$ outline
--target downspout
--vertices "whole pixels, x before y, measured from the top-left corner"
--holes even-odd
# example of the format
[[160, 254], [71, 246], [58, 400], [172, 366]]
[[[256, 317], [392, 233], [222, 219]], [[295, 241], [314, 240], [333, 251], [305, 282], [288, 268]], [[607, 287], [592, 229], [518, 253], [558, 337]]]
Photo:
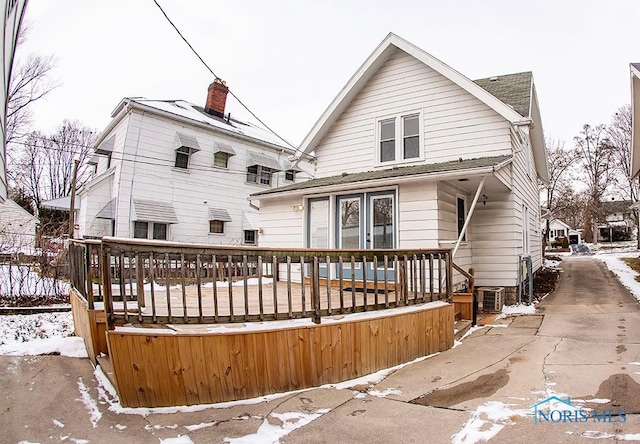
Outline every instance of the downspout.
[[471, 218], [480, 196], [487, 176], [483, 176], [475, 195], [468, 213], [461, 231], [454, 248], [452, 254], [451, 258], [453, 260], [463, 238], [465, 234]]

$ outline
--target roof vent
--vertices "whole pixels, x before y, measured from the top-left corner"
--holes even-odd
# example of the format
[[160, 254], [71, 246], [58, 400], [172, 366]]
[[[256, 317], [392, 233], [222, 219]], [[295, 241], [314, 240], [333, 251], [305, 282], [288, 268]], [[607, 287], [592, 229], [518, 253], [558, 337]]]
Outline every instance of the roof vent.
[[498, 77], [497, 76], [493, 76], [492, 78], [491, 76], [489, 80], [492, 82], [497, 81], [498, 79]]

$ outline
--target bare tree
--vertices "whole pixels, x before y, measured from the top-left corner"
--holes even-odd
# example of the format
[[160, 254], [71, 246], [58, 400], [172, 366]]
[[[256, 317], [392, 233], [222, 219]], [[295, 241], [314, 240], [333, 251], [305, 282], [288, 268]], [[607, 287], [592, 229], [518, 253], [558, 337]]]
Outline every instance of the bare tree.
[[558, 217], [557, 213], [559, 209], [563, 208], [567, 193], [569, 190], [574, 193], [569, 183], [571, 169], [575, 164], [578, 154], [576, 150], [569, 150], [565, 149], [565, 145], [563, 141], [549, 139], [546, 141], [549, 169], [549, 184], [542, 187], [546, 196], [546, 207], [548, 215], [543, 233], [543, 247], [545, 247], [549, 232], [551, 219]]
[[595, 225], [603, 218], [601, 200], [615, 175], [614, 164], [614, 150], [604, 125], [592, 126], [585, 124], [579, 136], [574, 138], [576, 150], [580, 159], [580, 173], [579, 178], [587, 187], [586, 193], [588, 197], [584, 221], [584, 236], [587, 241], [594, 241]]
[[79, 122], [65, 120], [53, 134], [48, 135], [38, 132], [32, 132], [28, 137], [22, 149], [17, 157], [13, 159], [14, 171], [14, 180], [16, 187], [27, 191], [39, 215], [41, 208], [41, 203], [46, 200], [68, 196], [71, 191], [74, 159], [80, 159], [80, 165], [78, 172], [77, 187], [83, 185], [91, 176], [94, 168], [88, 162], [93, 152], [92, 147], [98, 133]]
[[[617, 174], [615, 183], [616, 189], [624, 199], [633, 202], [637, 202], [640, 195], [640, 185], [639, 178], [632, 179], [631, 174], [631, 152], [632, 120], [631, 105], [626, 105], [619, 108], [616, 113], [612, 116], [612, 121], [607, 127], [607, 131], [613, 151], [614, 167]], [[638, 210], [633, 210], [632, 216], [635, 226], [638, 226]], [[638, 236], [638, 248], [640, 248], [640, 236]]]
[[51, 73], [55, 66], [55, 57], [51, 56], [29, 55], [26, 59], [18, 63], [12, 77], [8, 98], [8, 108], [6, 130], [6, 140], [8, 145], [16, 140], [26, 133], [32, 122], [31, 117], [31, 105], [42, 98], [54, 89], [56, 85], [51, 79]]

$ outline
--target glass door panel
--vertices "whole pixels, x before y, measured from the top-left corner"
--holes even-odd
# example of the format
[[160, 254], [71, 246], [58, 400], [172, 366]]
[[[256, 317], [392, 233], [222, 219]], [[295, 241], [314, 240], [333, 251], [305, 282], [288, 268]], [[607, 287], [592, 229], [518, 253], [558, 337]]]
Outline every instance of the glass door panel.
[[350, 197], [348, 198], [338, 198], [338, 208], [339, 212], [338, 217], [338, 248], [347, 249], [357, 249], [362, 248], [362, 238], [361, 233], [362, 229], [361, 218], [361, 209], [362, 197]]
[[394, 248], [394, 237], [395, 233], [394, 220], [394, 213], [393, 196], [371, 196], [371, 237], [372, 241], [371, 248], [376, 249], [390, 249]]
[[[307, 205], [308, 209], [307, 236], [307, 248], [329, 249], [329, 198], [320, 198], [318, 199], [309, 199]], [[320, 264], [319, 271], [321, 277], [327, 277], [327, 269], [326, 264]], [[305, 272], [308, 274], [308, 270]]]

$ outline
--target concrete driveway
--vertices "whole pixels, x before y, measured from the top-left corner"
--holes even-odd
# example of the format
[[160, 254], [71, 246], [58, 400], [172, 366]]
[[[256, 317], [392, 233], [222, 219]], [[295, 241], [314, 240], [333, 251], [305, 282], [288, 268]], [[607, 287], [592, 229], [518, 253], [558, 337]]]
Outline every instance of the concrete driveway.
[[[1, 443], [40, 442], [214, 443], [219, 442], [346, 443], [356, 442], [379, 443], [469, 443], [487, 440], [498, 443], [573, 442], [640, 440], [640, 310], [637, 302], [600, 261], [589, 256], [563, 260], [564, 272], [557, 290], [541, 304], [536, 315], [498, 320], [492, 326], [479, 329], [453, 349], [394, 371], [381, 382], [344, 389], [322, 388], [291, 394], [269, 401], [178, 412], [119, 409], [113, 398], [99, 386], [88, 360], [52, 356], [0, 358], [0, 417]], [[535, 423], [533, 405], [553, 395], [564, 402], [570, 396], [573, 410], [598, 414], [598, 422], [591, 417], [582, 422], [563, 420]], [[539, 407], [559, 411], [568, 408], [555, 405]]]

